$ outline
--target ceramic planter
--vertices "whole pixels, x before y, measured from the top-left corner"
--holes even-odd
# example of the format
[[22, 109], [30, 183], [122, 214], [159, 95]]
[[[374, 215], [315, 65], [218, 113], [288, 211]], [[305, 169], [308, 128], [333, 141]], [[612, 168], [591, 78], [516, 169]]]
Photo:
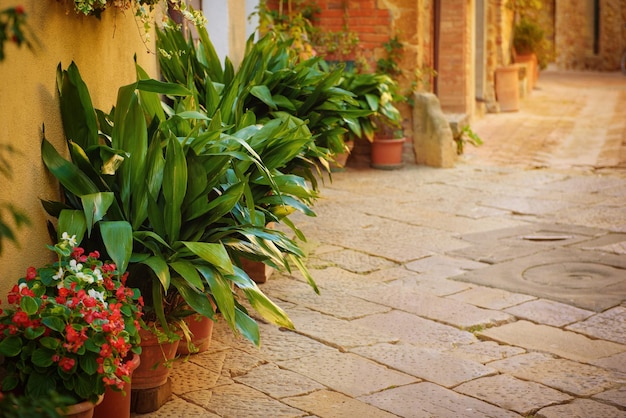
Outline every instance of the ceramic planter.
[[371, 167], [379, 169], [384, 169], [388, 170], [400, 168], [403, 166], [402, 157], [404, 144], [406, 139], [404, 138], [385, 139], [379, 138], [375, 138], [371, 145]]
[[134, 372], [132, 382], [132, 389], [135, 390], [149, 389], [161, 386], [166, 383], [170, 373], [171, 368], [165, 363], [175, 358], [179, 341], [159, 343], [156, 335], [148, 330], [140, 329], [141, 343], [142, 351], [140, 364]]
[[95, 407], [93, 415], [94, 418], [108, 418], [112, 417], [119, 418], [129, 418], [131, 413], [131, 389], [132, 375], [139, 366], [140, 364], [140, 355], [134, 354], [130, 365], [131, 371], [131, 382], [125, 383], [123, 390], [123, 392], [113, 390], [107, 386], [103, 401]]
[[186, 341], [183, 341], [179, 344], [177, 352], [181, 355], [186, 355], [200, 353], [205, 351], [209, 348], [211, 340], [214, 321], [207, 317], [199, 314], [195, 314], [187, 317], [184, 320], [192, 334], [191, 343], [195, 346], [198, 351], [190, 352], [189, 347]]
[[102, 402], [103, 396], [101, 395], [96, 403], [89, 401], [85, 401], [66, 407], [64, 411], [60, 413], [63, 416], [69, 418], [92, 418], [94, 413], [94, 408]]

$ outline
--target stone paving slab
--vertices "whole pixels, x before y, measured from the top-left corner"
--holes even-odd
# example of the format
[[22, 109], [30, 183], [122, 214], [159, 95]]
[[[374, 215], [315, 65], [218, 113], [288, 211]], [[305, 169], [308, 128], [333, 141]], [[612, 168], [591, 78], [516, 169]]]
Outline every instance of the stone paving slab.
[[466, 246], [467, 247], [447, 252], [448, 256], [461, 257], [490, 265], [513, 260], [520, 257], [529, 256], [542, 252], [544, 248], [526, 243], [520, 243], [516, 245], [504, 245], [493, 243], [486, 243], [486, 244]]
[[398, 416], [379, 409], [366, 403], [339, 393], [325, 390], [320, 390], [307, 395], [282, 400], [289, 405], [311, 413], [321, 418], [369, 417], [384, 418], [393, 418]]
[[350, 295], [343, 291], [325, 289], [321, 289], [320, 294], [316, 294], [307, 283], [293, 281], [286, 286], [282, 282], [277, 286], [270, 288], [263, 287], [265, 293], [275, 300], [280, 299], [329, 315], [332, 315], [337, 318], [349, 320], [372, 314], [388, 312], [392, 308], [370, 302], [364, 300]]
[[234, 378], [236, 382], [244, 384], [277, 399], [296, 396], [303, 395], [319, 390], [324, 389], [324, 386], [309, 378], [300, 374], [287, 370], [282, 369], [275, 365], [271, 364], [267, 364], [256, 368], [241, 376]]
[[566, 327], [566, 329], [584, 334], [599, 339], [613, 341], [626, 346], [626, 307], [618, 306], [593, 316], [581, 322]]
[[516, 322], [480, 331], [478, 336], [528, 349], [552, 353], [565, 358], [577, 361], [588, 362], [620, 353], [626, 352], [626, 346], [608, 341], [593, 340], [580, 334], [544, 325], [539, 325], [526, 321], [521, 320]]
[[446, 349], [460, 345], [472, 344], [479, 341], [474, 335], [466, 331], [462, 331], [457, 328], [424, 319], [416, 315], [396, 310], [393, 310], [387, 313], [372, 315], [356, 320], [352, 321], [355, 325], [371, 329], [373, 333], [382, 333], [390, 335], [404, 342], [421, 347]]
[[516, 317], [526, 319], [539, 324], [548, 325], [556, 327], [561, 327], [579, 321], [583, 320], [595, 314], [595, 312], [574, 307], [566, 304], [545, 299], [538, 299], [505, 309], [506, 312], [516, 316]]
[[521, 417], [516, 413], [503, 409], [477, 399], [460, 394], [429, 382], [424, 382], [392, 389], [358, 398], [362, 401], [402, 417], [421, 418], [478, 418], [506, 418]]
[[615, 355], [592, 361], [591, 364], [610, 370], [612, 370], [626, 375], [626, 352]]
[[537, 383], [524, 381], [507, 375], [499, 375], [481, 378], [456, 386], [455, 391], [487, 402], [491, 402], [505, 409], [514, 411], [526, 416], [544, 407], [562, 403], [573, 399], [571, 396]]
[[172, 381], [172, 391], [174, 394], [181, 395], [187, 392], [191, 386], [197, 389], [209, 389], [215, 386], [221, 374], [191, 362], [177, 361], [174, 365], [170, 374], [170, 377]]
[[467, 381], [480, 377], [495, 374], [496, 370], [482, 364], [433, 349], [423, 348], [405, 344], [379, 344], [373, 346], [354, 348], [353, 352], [413, 376], [450, 388]]
[[488, 264], [457, 258], [450, 257], [442, 255], [434, 255], [404, 264], [407, 269], [420, 273], [420, 277], [436, 279], [442, 279], [461, 274], [465, 272], [487, 267]]
[[626, 412], [618, 409], [612, 406], [585, 399], [576, 399], [571, 403], [564, 405], [560, 405], [548, 407], [541, 410], [534, 416], [537, 418], [560, 418], [564, 417], [573, 418], [586, 418], [590, 417], [599, 418], [626, 418]]
[[492, 197], [484, 199], [479, 202], [480, 205], [501, 210], [505, 210], [517, 215], [544, 215], [548, 213], [555, 213], [571, 206], [571, 202], [566, 202], [555, 200], [541, 200], [536, 198], [530, 199], [522, 197], [504, 196], [497, 197]]
[[434, 278], [429, 274], [416, 278], [397, 280], [395, 284], [404, 287], [410, 287], [418, 292], [422, 292], [436, 296], [445, 296], [450, 295], [464, 291], [473, 287], [474, 285], [469, 284], [447, 279], [438, 279]]
[[547, 251], [494, 265], [480, 270], [472, 271], [454, 277], [455, 280], [463, 281], [531, 295], [574, 305], [580, 308], [600, 312], [617, 305], [626, 299], [626, 277], [623, 273], [626, 268], [626, 258], [598, 251], [586, 251], [567, 248]]
[[303, 417], [307, 414], [302, 411], [284, 404], [271, 398], [259, 391], [253, 389], [244, 385], [239, 385], [234, 384], [215, 387], [210, 391], [196, 391], [187, 393], [184, 398], [220, 416], [225, 417], [266, 418], [268, 417], [287, 418]]
[[599, 400], [603, 402], [608, 403], [621, 408], [626, 409], [626, 384], [620, 388], [606, 391], [593, 396], [593, 398]]
[[335, 352], [301, 358], [296, 360], [288, 360], [277, 362], [278, 366], [304, 375], [328, 387], [351, 397], [356, 397], [379, 391], [389, 387], [409, 384], [418, 381], [415, 377], [389, 369], [376, 363], [350, 353], [343, 353]]
[[185, 411], [184, 416], [191, 418], [219, 418], [221, 415], [214, 414], [199, 406], [182, 398], [173, 395], [172, 398], [160, 408], [156, 411], [146, 414], [141, 414], [133, 413], [131, 416], [139, 418], [139, 417], [162, 418], [181, 418], [181, 411]]
[[509, 322], [514, 318], [503, 312], [485, 309], [461, 302], [425, 293], [414, 288], [410, 283], [402, 282], [394, 282], [388, 285], [384, 285], [353, 293], [365, 299], [412, 313], [425, 318], [431, 319], [464, 329], [480, 326], [493, 325]]
[[535, 297], [517, 293], [513, 293], [503, 290], [479, 286], [448, 296], [448, 298], [475, 305], [476, 306], [488, 309], [496, 310], [500, 310], [514, 306], [535, 299]]
[[302, 308], [286, 310], [296, 327], [296, 332], [309, 337], [325, 344], [345, 351], [350, 347], [375, 344], [382, 342], [397, 342], [399, 339], [388, 334], [372, 333], [371, 329], [359, 326], [349, 321], [340, 319]]
[[611, 233], [594, 240], [584, 242], [574, 246], [585, 250], [598, 251], [602, 251], [620, 255], [626, 255], [626, 234], [620, 233]]
[[561, 224], [557, 225], [549, 223], [535, 223], [512, 228], [501, 229], [478, 233], [463, 235], [462, 239], [478, 244], [482, 244], [495, 243], [511, 245], [518, 245], [522, 243], [551, 248], [558, 247], [567, 246], [589, 241], [594, 238], [607, 234], [607, 231], [597, 228], [593, 228], [577, 225], [565, 225]]
[[327, 253], [319, 255], [320, 259], [327, 261], [343, 269], [356, 273], [366, 273], [394, 266], [395, 263], [380, 257], [373, 256], [357, 251], [347, 249]]
[[526, 352], [523, 348], [505, 345], [501, 345], [493, 341], [481, 341], [473, 344], [463, 345], [457, 345], [452, 348], [447, 350], [446, 352], [455, 356], [483, 364], [525, 353]]
[[568, 360], [555, 358], [541, 353], [529, 353], [489, 363], [489, 366], [503, 373], [509, 374], [520, 379], [539, 383], [576, 396], [590, 396], [620, 386], [623, 382], [623, 376], [597, 367]]

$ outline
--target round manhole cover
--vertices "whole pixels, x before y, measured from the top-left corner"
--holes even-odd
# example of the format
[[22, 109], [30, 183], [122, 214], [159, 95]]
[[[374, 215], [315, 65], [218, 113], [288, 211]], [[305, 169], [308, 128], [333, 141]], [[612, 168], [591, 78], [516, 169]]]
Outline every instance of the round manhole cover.
[[523, 279], [537, 284], [549, 286], [556, 286], [569, 289], [595, 289], [607, 287], [623, 281], [626, 275], [624, 270], [607, 265], [594, 263], [576, 262], [562, 262], [560, 263], [548, 264], [531, 267], [525, 270], [522, 274]]

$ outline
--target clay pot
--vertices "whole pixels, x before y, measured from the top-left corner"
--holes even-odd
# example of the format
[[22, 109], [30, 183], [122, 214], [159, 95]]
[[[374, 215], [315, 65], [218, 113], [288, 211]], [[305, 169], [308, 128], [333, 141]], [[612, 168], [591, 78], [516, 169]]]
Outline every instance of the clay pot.
[[186, 341], [182, 341], [177, 350], [178, 354], [184, 355], [200, 353], [206, 351], [210, 345], [214, 321], [207, 317], [199, 314], [195, 314], [187, 317], [184, 320], [192, 334], [191, 343], [198, 351], [190, 352], [189, 347]]
[[519, 111], [519, 67], [516, 65], [511, 65], [509, 66], [497, 68], [495, 74], [495, 81], [496, 99], [500, 107], [501, 111]]
[[61, 415], [68, 418], [92, 418], [94, 413], [94, 408], [103, 401], [103, 396], [101, 395], [96, 403], [89, 401], [85, 401], [66, 407], [64, 411], [60, 412]]
[[141, 343], [142, 350], [140, 364], [134, 372], [132, 382], [132, 389], [147, 389], [161, 386], [166, 383], [170, 373], [171, 366], [166, 363], [174, 359], [176, 355], [179, 341], [159, 343], [156, 335], [152, 332], [148, 330], [140, 329]]
[[108, 418], [112, 417], [119, 418], [129, 418], [131, 413], [130, 409], [131, 401], [131, 388], [132, 376], [134, 372], [140, 365], [140, 356], [134, 353], [130, 364], [131, 374], [131, 381], [124, 384], [123, 392], [113, 390], [109, 387], [106, 388], [103, 401], [94, 409], [93, 418]]
[[403, 165], [402, 161], [403, 147], [406, 138], [390, 139], [383, 139], [375, 138], [371, 145], [371, 167], [379, 169], [394, 169], [401, 168]]

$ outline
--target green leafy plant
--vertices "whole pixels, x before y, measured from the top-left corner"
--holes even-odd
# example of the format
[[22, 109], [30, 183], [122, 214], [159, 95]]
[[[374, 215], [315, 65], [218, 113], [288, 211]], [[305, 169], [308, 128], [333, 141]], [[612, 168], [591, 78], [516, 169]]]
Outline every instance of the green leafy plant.
[[[7, 202], [0, 202], [0, 254], [2, 254], [3, 246], [3, 241], [8, 240], [17, 244], [17, 238], [15, 234], [15, 231], [31, 223], [23, 211], [12, 204]], [[6, 156], [8, 154], [13, 154], [17, 152], [11, 145], [0, 144], [0, 175], [11, 180], [12, 172], [10, 163]], [[11, 221], [7, 222], [6, 220], [6, 216], [10, 217]]]
[[377, 131], [388, 128], [394, 131], [400, 129], [401, 116], [399, 111], [394, 104], [394, 94], [397, 89], [397, 84], [389, 75], [377, 73], [346, 72], [342, 80], [341, 87], [354, 95], [354, 100], [349, 103], [348, 108], [351, 112], [343, 117], [343, 122], [353, 137], [364, 138], [372, 142]]
[[[181, 85], [149, 79], [141, 68], [137, 67], [139, 81], [120, 88], [116, 106], [108, 113], [93, 109], [88, 91], [76, 67], [73, 63], [65, 72], [59, 67], [57, 76], [63, 123], [72, 162], [63, 159], [46, 139], [42, 142], [42, 157], [47, 167], [63, 186], [64, 202], [43, 202], [48, 213], [58, 218], [59, 230], [67, 230], [111, 258], [121, 271], [129, 271], [129, 284], [140, 289], [145, 300], [145, 322], [158, 322], [173, 339], [170, 328], [181, 321], [181, 302], [198, 313], [213, 319], [215, 313], [211, 299], [230, 327], [259, 345], [258, 326], [237, 298], [241, 296], [268, 321], [286, 327], [293, 326], [286, 314], [263, 294], [253, 281], [231, 261], [239, 254], [250, 253], [288, 269], [292, 261], [315, 286], [301, 260], [304, 255], [297, 245], [282, 232], [267, 230], [263, 211], [258, 210], [252, 197], [250, 182], [273, 185], [279, 182], [249, 144], [282, 137], [299, 129], [277, 121], [260, 126], [249, 119], [240, 123], [239, 129], [227, 134], [219, 112], [210, 118], [184, 101], [179, 101], [175, 110], [161, 102], [158, 94], [193, 98], [190, 90]], [[300, 185], [283, 179], [295, 189]], [[279, 203], [285, 206], [292, 205], [285, 200]]]
[[165, 80], [193, 88], [198, 110], [212, 117], [218, 113], [229, 132], [253, 121], [263, 124], [271, 120], [282, 119], [294, 126], [300, 125], [298, 141], [274, 141], [283, 151], [262, 148], [249, 143], [266, 163], [270, 154], [272, 159], [280, 158], [282, 163], [277, 166], [284, 173], [294, 173], [302, 176], [316, 188], [317, 179], [314, 174], [318, 165], [328, 169], [327, 160], [346, 148], [342, 138], [346, 130], [341, 125], [342, 112], [346, 109], [345, 103], [351, 99], [352, 94], [340, 88], [342, 73], [341, 68], [330, 69], [320, 58], [313, 58], [303, 61], [289, 52], [290, 41], [282, 41], [270, 32], [257, 42], [249, 39], [243, 61], [236, 72], [228, 59], [221, 65], [204, 27], [197, 27], [200, 39], [197, 47], [190, 41], [186, 41], [179, 29], [170, 24], [157, 33], [157, 43], [162, 74]]
[[460, 155], [464, 153], [465, 145], [468, 144], [477, 147], [483, 144], [483, 142], [476, 132], [473, 131], [469, 125], [467, 125], [461, 130], [459, 136], [454, 138], [457, 145], [457, 154]]
[[60, 241], [54, 246], [47, 246], [57, 254], [57, 262], [38, 269], [30, 266], [25, 276], [14, 285], [7, 298], [10, 307], [0, 313], [0, 353], [5, 357], [2, 366], [6, 372], [1, 389], [6, 392], [16, 390], [33, 399], [47, 396], [52, 391], [69, 398], [71, 404], [87, 400], [96, 401], [108, 386], [121, 390], [124, 383], [130, 381], [130, 360], [126, 360], [132, 349], [140, 352], [138, 331], [141, 314], [140, 293], [125, 286], [126, 275], [120, 275], [113, 264], [101, 263], [97, 251], [86, 256], [82, 248], [76, 246], [75, 238], [64, 233]]

